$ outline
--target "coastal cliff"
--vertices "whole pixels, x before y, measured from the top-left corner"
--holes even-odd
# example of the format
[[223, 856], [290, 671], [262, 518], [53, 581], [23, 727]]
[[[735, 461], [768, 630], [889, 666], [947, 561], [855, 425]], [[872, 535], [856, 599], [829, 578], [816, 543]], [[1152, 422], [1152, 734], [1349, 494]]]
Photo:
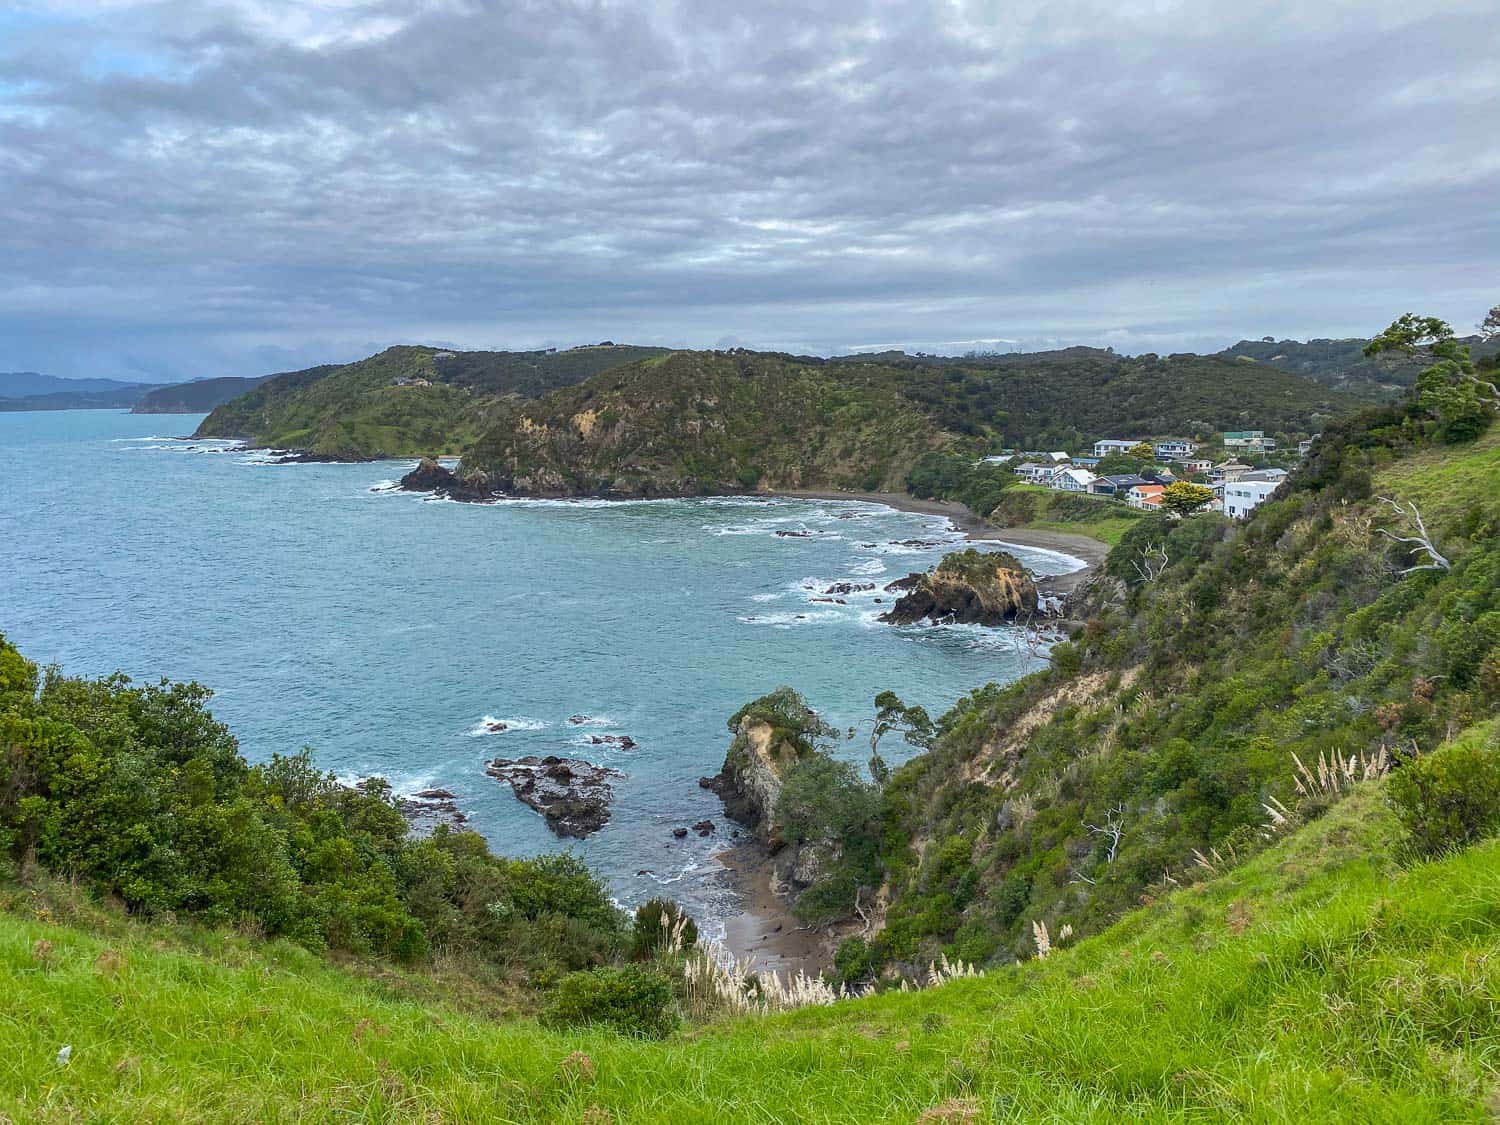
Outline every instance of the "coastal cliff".
[[845, 844], [841, 831], [811, 823], [806, 815], [806, 789], [818, 787], [818, 775], [829, 766], [839, 767], [817, 743], [836, 734], [792, 689], [782, 688], [745, 706], [728, 721], [733, 737], [720, 773], [700, 780], [700, 785], [716, 793], [724, 803], [727, 816], [749, 829], [751, 840], [769, 856], [771, 889], [795, 903], [800, 895], [838, 864]]

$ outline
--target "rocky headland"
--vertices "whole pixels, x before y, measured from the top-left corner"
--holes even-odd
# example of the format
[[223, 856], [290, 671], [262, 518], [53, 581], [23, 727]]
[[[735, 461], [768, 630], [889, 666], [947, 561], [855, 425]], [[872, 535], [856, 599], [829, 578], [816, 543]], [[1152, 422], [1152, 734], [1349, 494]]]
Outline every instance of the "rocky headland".
[[912, 574], [887, 586], [887, 591], [903, 593], [892, 608], [879, 619], [900, 626], [923, 620], [946, 624], [957, 623], [993, 626], [1031, 617], [1038, 611], [1039, 597], [1035, 581], [1021, 562], [1007, 552], [971, 548], [949, 554], [930, 572]]
[[495, 499], [496, 491], [485, 472], [472, 469], [460, 476], [430, 457], [423, 457], [415, 469], [401, 477], [398, 486], [399, 490], [429, 493], [448, 499], [470, 502], [487, 502]]

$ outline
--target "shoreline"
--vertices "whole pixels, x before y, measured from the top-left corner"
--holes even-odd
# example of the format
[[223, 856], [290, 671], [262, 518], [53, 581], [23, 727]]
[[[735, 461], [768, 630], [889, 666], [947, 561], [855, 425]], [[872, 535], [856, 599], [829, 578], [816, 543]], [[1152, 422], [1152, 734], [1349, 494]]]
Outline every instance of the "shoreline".
[[820, 932], [794, 917], [788, 904], [773, 888], [773, 860], [766, 846], [748, 836], [713, 855], [727, 872], [730, 883], [742, 903], [739, 912], [724, 919], [723, 946], [741, 963], [753, 962], [754, 972], [770, 971], [789, 978], [801, 972], [813, 978], [831, 967], [840, 932], [834, 927]]
[[1000, 527], [985, 523], [959, 502], [915, 498], [904, 493], [846, 492], [819, 490], [794, 490], [771, 493], [766, 495], [782, 498], [873, 503], [911, 514], [947, 516], [955, 530], [962, 532], [969, 541], [995, 542], [1044, 550], [1070, 558], [1080, 564], [1077, 569], [1061, 574], [1040, 576], [1038, 581], [1046, 593], [1056, 595], [1070, 594], [1102, 565], [1111, 549], [1108, 544], [1081, 534], [1020, 527]]
[[[785, 900], [773, 890], [772, 858], [764, 847], [748, 837], [714, 855], [726, 870], [742, 905], [739, 913], [726, 918], [723, 945], [739, 960], [753, 959], [759, 969], [791, 975], [801, 971], [815, 977], [830, 968], [838, 942], [846, 933], [836, 926], [819, 932], [796, 920]], [[767, 494], [779, 498], [874, 503], [907, 513], [944, 516], [970, 541], [995, 542], [1049, 551], [1077, 561], [1079, 568], [1063, 574], [1040, 576], [1038, 584], [1045, 594], [1069, 595], [1101, 567], [1111, 547], [1084, 535], [1038, 529], [996, 527], [984, 523], [957, 501], [922, 500], [902, 493], [841, 492], [798, 490]]]

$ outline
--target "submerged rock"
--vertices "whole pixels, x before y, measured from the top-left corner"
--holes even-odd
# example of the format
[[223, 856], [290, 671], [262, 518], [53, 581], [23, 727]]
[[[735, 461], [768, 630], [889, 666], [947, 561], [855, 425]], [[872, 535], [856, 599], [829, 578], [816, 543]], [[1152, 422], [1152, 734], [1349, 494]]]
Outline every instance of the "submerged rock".
[[821, 592], [825, 595], [846, 595], [854, 593], [867, 592], [875, 589], [875, 583], [868, 583], [841, 581], [830, 585]]
[[402, 477], [398, 486], [401, 490], [432, 493], [450, 499], [469, 502], [480, 502], [494, 500], [496, 492], [487, 474], [478, 470], [472, 470], [460, 476], [429, 457], [423, 457], [416, 468]]
[[634, 749], [639, 745], [630, 735], [621, 735], [608, 734], [604, 735], [591, 735], [588, 742], [593, 745], [613, 745], [624, 750]]
[[281, 465], [286, 464], [358, 463], [373, 462], [373, 457], [348, 453], [323, 453], [300, 450], [286, 450], [284, 451], [273, 451], [274, 455], [270, 458], [270, 463]]
[[613, 791], [610, 780], [624, 776], [620, 771], [580, 760], [549, 755], [545, 757], [529, 756], [518, 759], [495, 759], [486, 767], [486, 773], [509, 784], [518, 799], [542, 815], [549, 828], [559, 836], [583, 838], [602, 828], [609, 820]]
[[938, 623], [967, 623], [993, 626], [1037, 613], [1038, 593], [1029, 571], [1015, 558], [1006, 552], [985, 552], [972, 548], [947, 555], [931, 572], [911, 575], [886, 589], [900, 588], [907, 591], [879, 620], [900, 625], [926, 619]]

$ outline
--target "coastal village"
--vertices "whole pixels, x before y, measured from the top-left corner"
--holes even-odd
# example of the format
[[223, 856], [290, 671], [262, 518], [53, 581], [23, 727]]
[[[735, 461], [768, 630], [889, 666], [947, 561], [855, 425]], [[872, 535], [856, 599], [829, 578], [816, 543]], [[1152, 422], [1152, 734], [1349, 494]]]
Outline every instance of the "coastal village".
[[1179, 438], [1106, 438], [1096, 441], [1088, 454], [1059, 451], [1008, 451], [981, 459], [983, 463], [1009, 467], [1016, 477], [1028, 484], [1056, 491], [1110, 498], [1141, 510], [1160, 510], [1165, 489], [1180, 480], [1202, 485], [1213, 491], [1213, 498], [1204, 507], [1243, 520], [1273, 494], [1297, 460], [1308, 455], [1316, 438], [1298, 441], [1295, 452], [1278, 448], [1278, 441], [1259, 430], [1223, 431], [1204, 441]]

